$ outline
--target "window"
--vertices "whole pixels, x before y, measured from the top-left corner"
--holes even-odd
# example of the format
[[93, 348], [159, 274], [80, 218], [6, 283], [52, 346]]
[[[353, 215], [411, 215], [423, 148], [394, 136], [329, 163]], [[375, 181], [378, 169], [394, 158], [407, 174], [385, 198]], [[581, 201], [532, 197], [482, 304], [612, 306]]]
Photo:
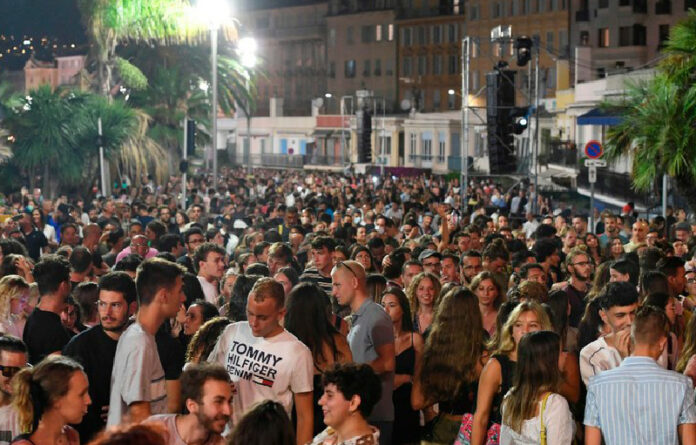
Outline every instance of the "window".
[[580, 45], [583, 46], [588, 46], [589, 44], [589, 31], [581, 31], [580, 34]]
[[599, 0], [598, 3], [598, 7], [601, 8], [608, 8], [609, 6], [609, 1], [607, 0]]
[[474, 70], [470, 72], [472, 77], [470, 83], [470, 90], [477, 91], [480, 87], [479, 76], [479, 72], [478, 70]]
[[524, 15], [528, 14], [530, 11], [530, 6], [529, 4], [530, 0], [519, 0], [520, 2], [520, 13]]
[[501, 17], [501, 6], [499, 2], [495, 1], [491, 3], [491, 17], [493, 18], [497, 18]]
[[660, 49], [668, 39], [670, 30], [670, 25], [666, 24], [662, 24], [664, 25], [659, 25], [658, 31], [659, 47]]
[[453, 74], [457, 74], [458, 70], [458, 56], [456, 55], [449, 55], [448, 58], [448, 74], [452, 75]]
[[352, 26], [348, 26], [346, 32], [346, 38], [347, 44], [352, 45], [354, 42], [354, 29]]
[[456, 104], [456, 94], [449, 94], [448, 92], [448, 108], [450, 109], [454, 109]]
[[385, 75], [389, 76], [393, 75], [394, 71], [394, 63], [393, 59], [387, 59], [385, 66]]
[[376, 25], [375, 28], [375, 41], [378, 42], [382, 41], [382, 25]]
[[374, 71], [374, 75], [377, 76], [381, 76], [381, 61], [380, 59], [376, 59], [375, 62]]
[[568, 35], [566, 30], [560, 30], [559, 33], [559, 46], [558, 50], [561, 57], [568, 57], [569, 55], [568, 39]]
[[411, 46], [412, 44], [412, 32], [411, 28], [403, 28], [402, 31], [402, 46]]
[[442, 73], [442, 55], [438, 54], [434, 54], [436, 55], [433, 55], [433, 74], [436, 75], [441, 75]]
[[402, 71], [402, 75], [405, 76], [411, 76], [413, 71], [412, 70], [412, 58], [410, 57], [405, 57], [403, 58]]
[[549, 89], [555, 89], [556, 87], [556, 69], [552, 67], [547, 69], [546, 78], [546, 87]]
[[552, 54], [554, 51], [554, 34], [552, 31], [546, 33], [546, 45], [547, 51], [551, 52]]
[[336, 30], [332, 28], [332, 29], [329, 30], [328, 42], [328, 46], [330, 47], [334, 47], [336, 42]]
[[434, 44], [438, 44], [442, 43], [442, 30], [441, 26], [435, 24], [432, 28], [432, 43]]
[[411, 161], [415, 161], [416, 156], [417, 142], [417, 135], [414, 133], [410, 133], [409, 136], [409, 160]]
[[335, 78], [335, 62], [333, 61], [332, 60], [329, 64], [329, 77], [331, 78]]
[[420, 45], [425, 45], [428, 43], [427, 40], [427, 34], [425, 26], [421, 26], [417, 28], [418, 34], [418, 42], [416, 42]]
[[418, 75], [426, 75], [427, 73], [427, 56], [425, 55], [421, 55], [419, 56], [418, 57]]
[[630, 26], [626, 26], [624, 27], [620, 27], [619, 30], [619, 46], [630, 46], [632, 43], [632, 27]]
[[433, 92], [433, 108], [434, 110], [438, 110], [440, 108], [441, 104], [441, 93], [439, 89], [435, 89]]
[[647, 43], [647, 28], [640, 24], [634, 24], [633, 27], [633, 45], [638, 46], [645, 46]]
[[432, 161], [432, 138], [430, 137], [430, 133], [423, 133], [422, 141], [422, 157], [424, 161]]
[[374, 28], [372, 26], [366, 25], [368, 26], [362, 26], [361, 29], [361, 42], [364, 43], [371, 43], [373, 40], [373, 32]]
[[350, 60], [345, 61], [344, 72], [344, 76], [347, 78], [354, 78], [356, 74], [356, 63], [354, 59]]
[[610, 41], [609, 28], [600, 28], [598, 31], [598, 47], [609, 47], [610, 45]]
[[453, 24], [449, 24], [448, 26], [447, 24], [447, 41], [450, 43], [455, 43], [457, 40], [457, 26]]
[[371, 62], [368, 58], [368, 60], [365, 60], [364, 63], [363, 77], [370, 77], [371, 75]]
[[477, 4], [475, 5], [470, 5], [469, 8], [469, 20], [473, 21], [474, 20], [478, 20], [480, 15], [479, 12], [479, 5]]
[[438, 162], [443, 163], [445, 160], [446, 137], [446, 132], [440, 132], [438, 136]]
[[394, 39], [394, 26], [393, 24], [389, 24], [387, 30], [387, 37], [388, 41], [393, 41]]
[[510, 0], [509, 5], [509, 16], [517, 16], [519, 13], [518, 8], [518, 4], [517, 0]]

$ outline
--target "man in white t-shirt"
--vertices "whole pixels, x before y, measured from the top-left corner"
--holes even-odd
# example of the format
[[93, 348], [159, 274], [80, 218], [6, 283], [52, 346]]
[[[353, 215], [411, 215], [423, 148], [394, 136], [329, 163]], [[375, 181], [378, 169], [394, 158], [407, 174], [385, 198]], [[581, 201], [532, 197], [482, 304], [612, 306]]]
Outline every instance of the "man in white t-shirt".
[[168, 414], [154, 415], [147, 419], [146, 423], [157, 423], [166, 428], [169, 445], [185, 445], [189, 444], [212, 445], [221, 445], [226, 442], [222, 436], [231, 415], [232, 390], [230, 384], [230, 378], [225, 368], [218, 364], [193, 364], [181, 374], [182, 397], [189, 413], [184, 415], [174, 414]]
[[601, 308], [599, 312], [602, 321], [612, 331], [607, 335], [601, 337], [585, 346], [580, 353], [580, 373], [583, 381], [587, 386], [591, 377], [609, 369], [617, 368], [623, 359], [630, 354], [630, 332], [638, 306], [638, 294], [634, 285], [627, 282], [609, 282], [597, 297]]
[[293, 335], [282, 327], [281, 322], [285, 314], [284, 303], [284, 290], [280, 283], [270, 278], [262, 278], [256, 282], [247, 299], [247, 313], [248, 321], [233, 323], [224, 330], [210, 356], [208, 361], [225, 366], [237, 391], [233, 401], [233, 419], [235, 423], [258, 402], [268, 399], [281, 403], [289, 415], [294, 404], [297, 415], [297, 445], [304, 444], [312, 440], [313, 426], [313, 360], [310, 350]]
[[137, 269], [136, 285], [139, 307], [136, 316], [136, 322], [129, 326], [119, 339], [112, 369], [110, 399], [107, 426], [119, 425], [125, 422], [138, 423], [151, 415], [165, 413], [167, 406], [167, 397], [164, 373], [154, 336], [167, 319], [175, 317], [185, 299], [183, 291], [183, 277], [185, 270], [182, 266], [159, 258], [153, 258], [143, 262]]
[[197, 277], [201, 285], [206, 301], [216, 305], [218, 294], [218, 283], [225, 271], [224, 257], [226, 252], [223, 247], [211, 242], [205, 242], [196, 249], [194, 256], [194, 262], [198, 269]]

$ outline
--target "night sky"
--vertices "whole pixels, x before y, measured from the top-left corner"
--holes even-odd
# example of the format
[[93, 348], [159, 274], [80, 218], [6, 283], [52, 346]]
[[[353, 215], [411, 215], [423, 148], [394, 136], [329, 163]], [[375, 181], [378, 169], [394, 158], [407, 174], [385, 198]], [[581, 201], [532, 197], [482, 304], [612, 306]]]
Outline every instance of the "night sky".
[[0, 34], [13, 35], [17, 38], [26, 35], [40, 38], [45, 36], [57, 38], [68, 43], [81, 43], [85, 41], [84, 32], [80, 22], [80, 17], [77, 9], [75, 0], [0, 0]]

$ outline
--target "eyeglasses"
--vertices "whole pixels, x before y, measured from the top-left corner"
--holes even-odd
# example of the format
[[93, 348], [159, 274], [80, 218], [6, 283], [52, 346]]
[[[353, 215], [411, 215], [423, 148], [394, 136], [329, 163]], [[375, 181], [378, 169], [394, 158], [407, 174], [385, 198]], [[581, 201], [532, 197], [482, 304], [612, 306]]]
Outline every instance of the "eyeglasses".
[[586, 266], [592, 264], [592, 263], [588, 261], [586, 261], [582, 262], [573, 263], [570, 265], [577, 266]]
[[[10, 379], [16, 375], [20, 370], [24, 368], [24, 367], [10, 366], [0, 365], [0, 373], [4, 376], [2, 377], [10, 378]], [[32, 367], [28, 363], [25, 367]]]

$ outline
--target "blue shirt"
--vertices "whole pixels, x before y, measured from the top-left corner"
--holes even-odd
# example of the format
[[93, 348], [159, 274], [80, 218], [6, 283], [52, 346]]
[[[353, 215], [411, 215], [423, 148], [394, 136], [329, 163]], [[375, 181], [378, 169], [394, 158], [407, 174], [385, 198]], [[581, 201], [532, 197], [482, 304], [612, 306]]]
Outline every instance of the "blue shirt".
[[663, 369], [650, 357], [626, 357], [619, 367], [605, 371], [591, 378], [588, 388], [586, 403], [584, 424], [601, 430], [606, 445], [626, 445], [645, 444], [678, 445], [678, 425], [696, 422], [696, 409], [694, 405], [694, 392], [690, 378], [676, 372]]

